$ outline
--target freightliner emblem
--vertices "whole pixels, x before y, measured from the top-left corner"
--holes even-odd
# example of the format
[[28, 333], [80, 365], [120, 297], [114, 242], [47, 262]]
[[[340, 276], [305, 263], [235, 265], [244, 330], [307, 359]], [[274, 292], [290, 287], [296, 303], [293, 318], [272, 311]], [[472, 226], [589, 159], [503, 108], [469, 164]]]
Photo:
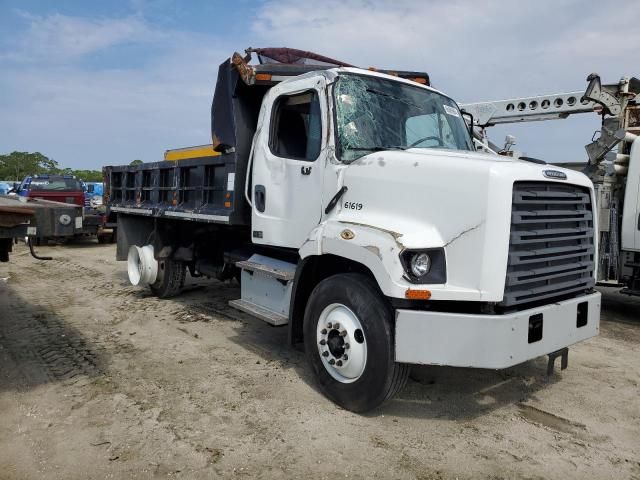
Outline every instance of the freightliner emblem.
[[555, 170], [543, 170], [543, 175], [548, 178], [561, 180], [565, 180], [567, 179], [567, 175], [563, 172]]

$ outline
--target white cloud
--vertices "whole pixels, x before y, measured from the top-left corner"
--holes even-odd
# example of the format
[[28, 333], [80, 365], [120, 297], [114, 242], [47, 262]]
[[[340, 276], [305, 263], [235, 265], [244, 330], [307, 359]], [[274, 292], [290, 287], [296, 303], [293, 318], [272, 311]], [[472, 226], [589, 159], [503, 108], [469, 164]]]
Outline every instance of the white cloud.
[[27, 29], [21, 37], [10, 46], [11, 50], [5, 54], [5, 59], [28, 62], [33, 61], [53, 63], [69, 60], [73, 60], [109, 48], [128, 43], [148, 42], [157, 41], [164, 37], [163, 32], [151, 30], [140, 18], [131, 16], [122, 18], [82, 18], [56, 14], [44, 17], [21, 13], [21, 17], [28, 23]]
[[[622, 71], [628, 66], [635, 67], [628, 59], [636, 58], [640, 35], [633, 15], [621, 15], [621, 11], [631, 12], [636, 4], [634, 0], [617, 1], [609, 0], [600, 1], [597, 8], [575, 0], [516, 2], [509, 0], [476, 1], [472, 0], [400, 0], [393, 2], [370, 0], [350, 0], [319, 2], [292, 0], [271, 0], [264, 4], [253, 24], [254, 33], [275, 44], [290, 45], [319, 52], [357, 65], [428, 71], [435, 86], [462, 102], [479, 101], [585, 89], [585, 76], [594, 71], [600, 73], [605, 81], [616, 82], [622, 74], [630, 75], [638, 72]], [[553, 161], [571, 161], [585, 158], [583, 148], [598, 125], [598, 118], [594, 115], [562, 121], [496, 129], [496, 140], [500, 141], [506, 130], [518, 131], [520, 148]]]
[[[30, 28], [20, 40], [20, 61], [0, 57], [0, 67], [4, 72], [0, 79], [0, 110], [11, 114], [0, 116], [0, 151], [25, 150], [42, 152], [66, 166], [78, 168], [99, 168], [103, 165], [127, 163], [136, 158], [152, 161], [161, 160], [164, 150], [174, 147], [210, 142], [210, 105], [219, 63], [230, 54], [223, 41], [214, 42], [214, 37], [166, 29], [159, 30], [139, 19], [85, 19], [56, 15], [37, 19], [38, 25], [46, 26], [41, 34], [49, 43], [45, 49]], [[91, 58], [102, 50], [128, 43], [144, 45], [152, 40], [153, 52], [149, 56], [126, 67], [108, 68], [97, 65], [85, 66], [81, 57]], [[88, 33], [93, 25], [98, 30], [92, 34]], [[34, 61], [47, 56], [47, 61]], [[55, 26], [62, 27], [55, 33]]]
[[[260, 4], [249, 18], [250, 28], [232, 38], [191, 32], [187, 24], [183, 30], [159, 28], [145, 20], [144, 13], [117, 18], [88, 18], [59, 15], [43, 16], [23, 15], [27, 28], [0, 55], [0, 144], [0, 151], [39, 150], [67, 166], [88, 168], [128, 162], [137, 157], [148, 161], [160, 159], [164, 149], [209, 142], [209, 112], [218, 65], [234, 51], [249, 46], [287, 46], [306, 49], [362, 66], [427, 70], [436, 86], [462, 102], [486, 100], [585, 88], [585, 76], [595, 70], [607, 81], [616, 81], [620, 75], [638, 73], [623, 71], [640, 43], [640, 29], [634, 28], [632, 15], [619, 15], [634, 5], [634, 1], [600, 1], [598, 9], [585, 7], [583, 2], [567, 1], [518, 2], [499, 0], [481, 2], [466, 0], [400, 0], [393, 2], [370, 0], [315, 1], [271, 0]], [[579, 119], [497, 129], [494, 137], [498, 142], [507, 130], [517, 133], [520, 149], [553, 161], [584, 159], [582, 148], [598, 125], [597, 116], [584, 116]], [[129, 46], [136, 47], [137, 61], [119, 62], [117, 55]], [[96, 61], [105, 52], [113, 53], [107, 66]]]

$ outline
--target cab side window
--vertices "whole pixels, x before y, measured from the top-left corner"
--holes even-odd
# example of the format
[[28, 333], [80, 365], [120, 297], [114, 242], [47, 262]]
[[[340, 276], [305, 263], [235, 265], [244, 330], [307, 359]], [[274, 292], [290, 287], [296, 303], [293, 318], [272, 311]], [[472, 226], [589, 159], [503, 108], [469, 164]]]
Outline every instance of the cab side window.
[[270, 136], [270, 147], [273, 154], [279, 157], [310, 161], [314, 161], [319, 156], [321, 145], [321, 123], [320, 106], [317, 93], [312, 91], [292, 95], [285, 95], [278, 98], [274, 104]]

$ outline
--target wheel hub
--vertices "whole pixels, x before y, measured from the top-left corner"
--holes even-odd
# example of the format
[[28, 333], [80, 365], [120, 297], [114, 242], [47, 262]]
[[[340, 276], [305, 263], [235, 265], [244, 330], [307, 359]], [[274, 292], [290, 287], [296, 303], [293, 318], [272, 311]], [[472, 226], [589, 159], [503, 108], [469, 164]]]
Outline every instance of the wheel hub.
[[362, 374], [366, 365], [367, 353], [367, 347], [362, 327], [358, 318], [349, 308], [341, 304], [332, 304], [325, 308], [320, 316], [317, 327], [317, 345], [321, 360], [328, 373], [337, 380], [343, 383], [350, 383], [356, 381]]
[[330, 354], [337, 358], [341, 358], [345, 351], [344, 344], [345, 344], [343, 336], [340, 335], [340, 331], [336, 329], [332, 329], [328, 334], [327, 344]]

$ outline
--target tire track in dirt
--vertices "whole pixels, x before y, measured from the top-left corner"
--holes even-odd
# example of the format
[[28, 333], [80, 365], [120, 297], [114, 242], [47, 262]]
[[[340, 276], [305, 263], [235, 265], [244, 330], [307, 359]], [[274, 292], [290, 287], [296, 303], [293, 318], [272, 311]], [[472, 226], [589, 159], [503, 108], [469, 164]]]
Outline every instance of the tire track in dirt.
[[102, 370], [103, 356], [98, 348], [85, 339], [75, 328], [69, 325], [49, 309], [30, 305], [8, 292], [12, 307], [10, 313], [0, 321], [0, 344], [16, 365], [27, 385], [32, 385], [59, 380], [73, 380], [82, 375], [91, 376], [99, 374]]

